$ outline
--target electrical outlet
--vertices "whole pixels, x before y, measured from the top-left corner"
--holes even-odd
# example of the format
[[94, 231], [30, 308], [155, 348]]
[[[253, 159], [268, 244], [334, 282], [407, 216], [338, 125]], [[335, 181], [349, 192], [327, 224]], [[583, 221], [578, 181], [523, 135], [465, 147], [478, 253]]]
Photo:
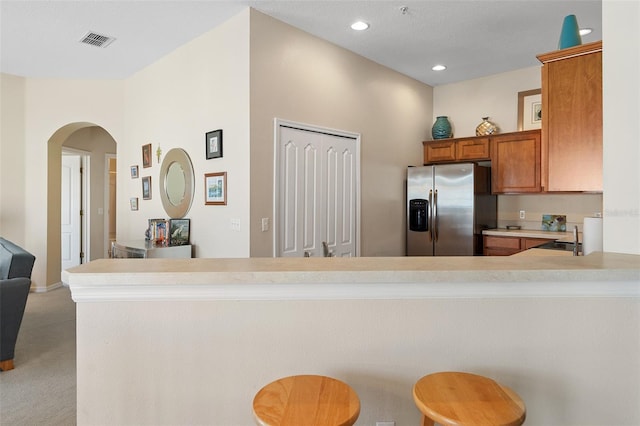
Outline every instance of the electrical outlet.
[[261, 221], [261, 228], [262, 232], [267, 232], [269, 229], [269, 218], [262, 218]]
[[238, 219], [231, 219], [230, 222], [230, 227], [232, 231], [240, 231], [240, 220]]
[[521, 219], [525, 219], [525, 210], [520, 210], [519, 213], [519, 218]]

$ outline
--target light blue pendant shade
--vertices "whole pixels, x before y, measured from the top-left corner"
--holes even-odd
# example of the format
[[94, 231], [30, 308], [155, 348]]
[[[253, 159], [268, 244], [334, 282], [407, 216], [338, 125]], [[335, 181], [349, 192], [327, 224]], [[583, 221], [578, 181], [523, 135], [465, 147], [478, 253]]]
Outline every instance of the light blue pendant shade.
[[558, 49], [563, 49], [583, 44], [582, 42], [576, 17], [575, 15], [567, 15], [564, 19], [559, 42]]

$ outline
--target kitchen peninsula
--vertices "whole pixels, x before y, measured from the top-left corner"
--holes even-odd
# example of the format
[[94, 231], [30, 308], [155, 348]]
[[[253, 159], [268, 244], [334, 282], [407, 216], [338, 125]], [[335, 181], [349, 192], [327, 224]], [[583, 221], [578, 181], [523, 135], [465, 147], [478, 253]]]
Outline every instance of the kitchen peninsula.
[[584, 257], [302, 258], [201, 259], [101, 259], [62, 273], [77, 305], [77, 360], [78, 424], [253, 424], [250, 401], [260, 387], [276, 378], [294, 374], [325, 374], [349, 383], [357, 391], [363, 406], [359, 422], [370, 425], [382, 419], [402, 424], [418, 424], [420, 416], [411, 399], [411, 388], [416, 379], [433, 371], [462, 370], [490, 376], [516, 390], [526, 402], [528, 420], [533, 424], [640, 424], [640, 384], [640, 256], [596, 253]]

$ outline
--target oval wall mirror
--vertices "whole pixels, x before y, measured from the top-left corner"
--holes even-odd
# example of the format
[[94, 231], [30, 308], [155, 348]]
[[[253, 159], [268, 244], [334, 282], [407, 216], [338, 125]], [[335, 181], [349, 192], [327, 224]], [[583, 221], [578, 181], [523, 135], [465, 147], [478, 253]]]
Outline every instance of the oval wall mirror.
[[183, 149], [175, 148], [168, 151], [163, 160], [160, 172], [160, 193], [163, 206], [165, 211], [170, 218], [175, 219], [181, 218], [185, 216], [189, 210], [193, 199], [194, 187], [194, 174], [192, 164], [189, 156]]

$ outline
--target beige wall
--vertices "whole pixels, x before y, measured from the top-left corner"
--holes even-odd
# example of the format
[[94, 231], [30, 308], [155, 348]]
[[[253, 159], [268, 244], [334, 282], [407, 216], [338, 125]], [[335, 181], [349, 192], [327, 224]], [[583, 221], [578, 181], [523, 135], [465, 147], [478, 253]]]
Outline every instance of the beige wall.
[[0, 74], [0, 214], [0, 235], [24, 247], [28, 237], [27, 229], [24, 225], [24, 218], [27, 195], [26, 188], [26, 172], [24, 167], [27, 156], [27, 147], [25, 143], [25, 122], [26, 106], [24, 96], [26, 79], [16, 76], [4, 74]]
[[[527, 425], [636, 425], [640, 423], [639, 388], [640, 364], [638, 360], [640, 311], [637, 298], [541, 298], [388, 300], [137, 302], [78, 303], [78, 425], [113, 424], [169, 424], [252, 425], [252, 398], [261, 387], [278, 378], [294, 374], [325, 374], [348, 382], [360, 396], [361, 412], [357, 425], [374, 425], [376, 421], [395, 421], [397, 425], [418, 425], [420, 416], [412, 400], [411, 387], [421, 376], [438, 371], [469, 371], [489, 376], [515, 389], [527, 404]], [[509, 285], [528, 285], [532, 283], [505, 283]], [[567, 281], [549, 285], [570, 285]]]
[[[168, 217], [161, 205], [159, 175], [161, 164], [155, 155], [159, 145], [164, 155], [172, 148], [182, 148], [189, 154], [194, 168], [195, 178], [194, 200], [186, 217], [191, 219], [191, 241], [196, 247], [196, 257], [249, 257], [249, 10], [247, 9], [211, 31], [190, 42], [126, 80], [124, 109], [126, 118], [124, 137], [118, 146], [118, 213], [117, 236], [119, 240], [143, 239], [149, 218]], [[204, 173], [227, 171], [227, 206], [204, 206]], [[223, 158], [205, 160], [205, 132], [223, 128]], [[142, 200], [141, 179], [130, 179], [131, 165], [139, 165], [139, 177], [152, 176], [152, 200]], [[150, 168], [142, 168], [141, 148], [146, 143], [152, 143], [153, 162]], [[139, 197], [139, 211], [130, 212], [129, 201], [131, 197]], [[230, 220], [240, 220], [240, 231], [231, 230]]]
[[492, 122], [497, 125], [501, 133], [517, 131], [518, 92], [541, 88], [541, 76], [540, 67], [532, 67], [461, 82], [438, 86], [433, 89], [434, 102], [433, 109], [433, 120], [438, 116], [445, 115], [449, 117], [455, 137], [475, 136], [475, 128], [482, 122], [482, 118], [488, 116]]
[[[50, 79], [28, 79], [2, 74], [2, 84], [2, 131], [0, 135], [2, 194], [11, 204], [2, 204], [0, 229], [3, 235], [10, 237], [35, 255], [36, 259], [32, 275], [33, 287], [39, 292], [60, 283], [60, 155], [62, 143], [75, 131], [86, 126], [99, 126], [105, 128], [117, 141], [122, 133], [122, 81], [85, 81]], [[48, 207], [43, 214], [43, 205]]]
[[605, 251], [640, 254], [640, 167], [640, 95], [640, 28], [640, 3], [621, 0], [605, 0], [603, 4], [603, 65], [604, 69], [603, 88], [603, 103], [604, 165], [603, 173], [604, 185], [604, 198], [603, 243]]
[[251, 14], [251, 256], [273, 256], [272, 228], [269, 232], [261, 232], [261, 218], [273, 218], [273, 176], [274, 118], [361, 134], [361, 256], [396, 256], [404, 254], [404, 183], [407, 165], [419, 165], [422, 161], [422, 142], [430, 132], [432, 112], [432, 88], [253, 10]]

